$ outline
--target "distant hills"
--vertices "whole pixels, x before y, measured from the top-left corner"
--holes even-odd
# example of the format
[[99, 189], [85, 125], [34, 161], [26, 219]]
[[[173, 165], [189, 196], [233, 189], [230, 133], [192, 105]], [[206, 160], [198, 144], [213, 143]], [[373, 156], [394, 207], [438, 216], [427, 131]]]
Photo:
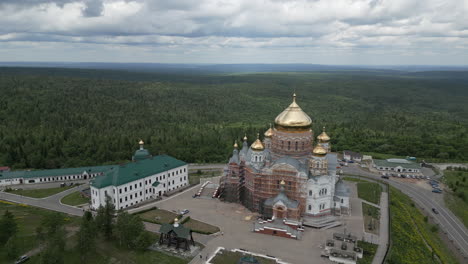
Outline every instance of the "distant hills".
[[334, 71], [363, 70], [397, 72], [415, 72], [438, 71], [468, 71], [468, 65], [462, 66], [448, 66], [426, 65], [331, 65], [309, 64], [188, 64], [148, 63], [117, 63], [95, 62], [0, 62], [0, 67], [37, 67], [60, 68], [100, 69], [136, 71], [153, 72], [182, 72], [187, 73], [191, 72], [196, 73], [204, 72], [215, 73], [233, 73], [240, 72], [244, 73], [267, 72], [297, 72], [320, 71]]

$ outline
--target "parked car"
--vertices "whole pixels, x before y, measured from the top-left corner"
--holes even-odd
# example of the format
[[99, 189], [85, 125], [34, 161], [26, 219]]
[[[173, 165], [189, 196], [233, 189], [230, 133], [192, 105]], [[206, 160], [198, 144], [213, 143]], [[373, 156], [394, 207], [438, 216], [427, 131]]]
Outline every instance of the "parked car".
[[187, 209], [183, 209], [185, 210], [180, 211], [180, 214], [184, 215], [189, 213], [189, 210]]
[[382, 175], [381, 178], [388, 179], [389, 179], [389, 176], [385, 175]]
[[29, 261], [29, 257], [25, 255], [21, 256], [15, 263], [16, 264], [18, 264], [26, 262], [28, 259]]
[[437, 188], [435, 188], [431, 191], [434, 193], [442, 193], [442, 190]]
[[434, 208], [432, 208], [432, 210], [435, 214], [439, 214], [438, 210], [437, 210]]

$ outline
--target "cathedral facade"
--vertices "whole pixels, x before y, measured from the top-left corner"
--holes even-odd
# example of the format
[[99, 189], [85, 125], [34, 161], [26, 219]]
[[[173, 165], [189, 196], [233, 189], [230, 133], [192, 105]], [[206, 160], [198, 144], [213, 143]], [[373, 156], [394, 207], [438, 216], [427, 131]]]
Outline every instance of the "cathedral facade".
[[220, 181], [220, 197], [226, 201], [241, 203], [250, 210], [258, 212], [267, 218], [299, 219], [304, 216], [321, 216], [349, 212], [349, 191], [336, 173], [337, 165], [337, 155], [331, 152], [330, 138], [324, 130], [317, 138], [316, 144], [314, 144], [314, 134], [311, 128], [312, 120], [299, 106], [296, 102], [296, 95], [294, 94], [292, 103], [281, 113], [275, 118], [275, 125], [265, 132], [263, 142], [259, 137], [249, 146], [245, 136], [240, 151], [237, 141], [234, 145], [234, 149]]

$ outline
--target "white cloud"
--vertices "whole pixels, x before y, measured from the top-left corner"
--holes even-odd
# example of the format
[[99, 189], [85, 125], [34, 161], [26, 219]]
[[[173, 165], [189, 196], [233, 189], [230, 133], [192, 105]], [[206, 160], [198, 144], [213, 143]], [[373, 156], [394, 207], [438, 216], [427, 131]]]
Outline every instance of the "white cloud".
[[[468, 59], [466, 52], [468, 33], [468, 0], [318, 0], [314, 1], [300, 0], [293, 1], [281, 0], [201, 0], [197, 1], [183, 0], [160, 1], [140, 0], [33, 0], [3, 0], [0, 4], [0, 54], [8, 48], [9, 52], [24, 52], [24, 46], [18, 43], [26, 43], [29, 49], [38, 49], [43, 45], [55, 43], [57, 60], [69, 60], [63, 46], [68, 52], [71, 46], [77, 54], [91, 54], [89, 49], [109, 50], [108, 46], [115, 47], [137, 55], [132, 57], [134, 61], [155, 57], [145, 53], [175, 52], [169, 58], [177, 62], [187, 61], [187, 57], [176, 55], [187, 53], [192, 55], [191, 61], [196, 60], [198, 54], [200, 62], [227, 62], [228, 54], [236, 54], [236, 60], [242, 59], [246, 62], [264, 62], [252, 59], [264, 59], [282, 62], [285, 53], [292, 62], [307, 62], [314, 58], [320, 58], [321, 63], [327, 63], [325, 55], [341, 54], [344, 64], [353, 58], [383, 53], [388, 58], [401, 57], [406, 59], [411, 51], [413, 62], [418, 64], [418, 54], [422, 54], [419, 61], [427, 61], [427, 57], [434, 58], [434, 63], [445, 60], [441, 58], [447, 54], [458, 54], [452, 63], [459, 63]], [[42, 54], [35, 54], [32, 59], [44, 59]], [[329, 58], [336, 63], [338, 58]], [[126, 55], [121, 54], [122, 58], [128, 59]], [[259, 56], [252, 56], [256, 51]], [[369, 61], [376, 60], [369, 57]]]

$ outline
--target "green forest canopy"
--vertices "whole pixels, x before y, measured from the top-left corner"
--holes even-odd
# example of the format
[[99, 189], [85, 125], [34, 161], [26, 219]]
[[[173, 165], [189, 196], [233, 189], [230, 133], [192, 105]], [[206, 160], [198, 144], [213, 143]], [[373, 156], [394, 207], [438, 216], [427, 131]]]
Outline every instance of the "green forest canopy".
[[149, 73], [108, 70], [55, 69], [39, 68], [0, 68], [0, 164], [20, 168], [51, 168], [107, 164], [130, 160], [140, 138], [144, 140], [148, 149], [154, 154], [166, 153], [188, 162], [225, 162], [232, 151], [233, 142], [247, 134], [251, 143], [257, 132], [263, 133], [274, 119], [291, 101], [291, 94], [296, 90], [298, 103], [313, 119], [313, 129], [316, 134], [326, 125], [334, 151], [349, 149], [356, 151], [385, 153], [403, 156], [415, 156], [422, 159], [437, 161], [468, 161], [468, 80], [466, 72], [408, 73], [389, 71], [331, 71], [325, 72], [229, 74]]

